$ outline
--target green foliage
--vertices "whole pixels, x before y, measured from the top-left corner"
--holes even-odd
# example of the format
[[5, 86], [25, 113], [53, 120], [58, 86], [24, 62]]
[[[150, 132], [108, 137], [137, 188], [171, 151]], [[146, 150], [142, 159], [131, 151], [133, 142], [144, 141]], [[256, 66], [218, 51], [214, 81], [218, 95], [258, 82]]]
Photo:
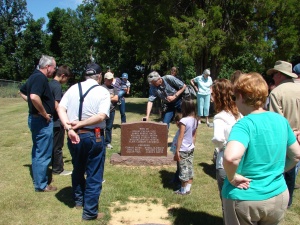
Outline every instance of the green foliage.
[[113, 68], [116, 76], [120, 76], [123, 71], [129, 73], [131, 81], [137, 85], [132, 87], [132, 93], [137, 97], [145, 94], [144, 78], [140, 82], [141, 74], [134, 69], [136, 65], [144, 65], [146, 75], [152, 70], [157, 70], [162, 74], [168, 73], [170, 67], [175, 65], [180, 68], [181, 76], [188, 80], [196, 74], [200, 74], [206, 68], [211, 68], [213, 78], [226, 77], [233, 71], [239, 68], [249, 71], [255, 70], [262, 73], [274, 65], [275, 61], [279, 59], [289, 61], [298, 58], [300, 50], [299, 40], [300, 32], [300, 24], [298, 20], [300, 13], [300, 6], [296, 0], [277, 0], [254, 1], [232, 0], [228, 1], [216, 0], [211, 1], [171, 0], [85, 0], [75, 10], [55, 8], [48, 15], [47, 34], [41, 30], [44, 23], [42, 19], [35, 21], [26, 9], [26, 0], [10, 0], [0, 2], [0, 78], [22, 80], [28, 76], [42, 53], [55, 56], [58, 65], [65, 64], [69, 65], [73, 70], [76, 80], [80, 80], [86, 64], [90, 62], [92, 58], [104, 68]]
[[239, 70], [243, 71], [245, 73], [250, 72], [254, 72], [263, 73], [263, 67], [257, 58], [254, 58], [252, 54], [248, 53], [232, 59], [230, 58], [227, 59], [223, 64], [219, 74], [218, 78], [223, 78], [230, 79], [231, 75], [234, 71]]
[[25, 79], [29, 77], [36, 66], [42, 54], [45, 54], [45, 46], [43, 41], [45, 34], [42, 30], [42, 27], [45, 22], [44, 18], [36, 20], [30, 19], [26, 28], [23, 32], [22, 37], [18, 41], [19, 48], [17, 50], [15, 56], [19, 61], [20, 74], [20, 78]]
[[20, 72], [19, 61], [22, 61], [22, 59], [16, 57], [16, 51], [18, 48], [18, 40], [22, 35], [22, 31], [25, 27], [30, 16], [27, 11], [26, 6], [26, 0], [1, 0], [0, 3], [0, 63], [0, 78], [5, 79], [20, 80]]

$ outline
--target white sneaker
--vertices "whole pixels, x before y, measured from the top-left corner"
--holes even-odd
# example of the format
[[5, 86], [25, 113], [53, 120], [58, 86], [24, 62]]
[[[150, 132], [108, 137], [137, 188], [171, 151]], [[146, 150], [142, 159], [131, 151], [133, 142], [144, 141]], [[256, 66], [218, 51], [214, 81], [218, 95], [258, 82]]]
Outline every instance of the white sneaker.
[[208, 127], [213, 128], [213, 123], [209, 123], [208, 121], [207, 125]]
[[68, 176], [66, 175], [71, 175], [72, 173], [72, 171], [65, 170], [63, 171], [58, 175]]
[[107, 144], [106, 148], [108, 149], [112, 149], [113, 147], [111, 144]]

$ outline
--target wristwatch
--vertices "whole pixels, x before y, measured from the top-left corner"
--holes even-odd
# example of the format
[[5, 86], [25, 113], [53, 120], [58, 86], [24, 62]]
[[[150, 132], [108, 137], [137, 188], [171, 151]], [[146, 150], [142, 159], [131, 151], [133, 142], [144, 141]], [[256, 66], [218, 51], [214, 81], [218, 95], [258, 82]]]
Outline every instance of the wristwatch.
[[70, 127], [65, 130], [68, 132], [71, 130], [72, 130], [74, 129]]

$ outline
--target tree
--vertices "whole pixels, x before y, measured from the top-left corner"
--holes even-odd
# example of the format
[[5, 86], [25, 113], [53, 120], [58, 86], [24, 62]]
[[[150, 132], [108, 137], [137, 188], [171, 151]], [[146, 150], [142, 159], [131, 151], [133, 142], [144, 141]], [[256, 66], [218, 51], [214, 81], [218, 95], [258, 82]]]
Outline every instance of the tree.
[[22, 35], [22, 31], [25, 27], [28, 20], [32, 16], [27, 12], [26, 5], [26, 0], [1, 0], [0, 3], [0, 62], [1, 60], [0, 69], [0, 77], [6, 79], [20, 80], [20, 73], [19, 69], [18, 64], [19, 59], [16, 58], [16, 51], [18, 48], [18, 41]]
[[43, 25], [45, 22], [44, 17], [36, 21], [32, 19], [29, 20], [25, 30], [22, 31], [22, 35], [18, 42], [18, 48], [16, 51], [15, 55], [18, 60], [18, 65], [21, 79], [27, 79], [32, 72], [36, 67], [42, 54], [45, 54], [46, 51], [45, 46], [45, 34], [42, 30]]

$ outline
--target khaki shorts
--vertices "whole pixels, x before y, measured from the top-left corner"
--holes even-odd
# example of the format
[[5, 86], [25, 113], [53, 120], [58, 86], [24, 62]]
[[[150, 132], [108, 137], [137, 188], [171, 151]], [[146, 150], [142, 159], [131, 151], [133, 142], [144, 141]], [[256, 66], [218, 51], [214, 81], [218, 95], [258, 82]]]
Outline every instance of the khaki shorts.
[[284, 192], [276, 196], [266, 200], [256, 201], [248, 201], [232, 200], [223, 198], [223, 202], [225, 219], [225, 224], [230, 225], [241, 225], [252, 224], [267, 225], [271, 225], [279, 224], [283, 220], [288, 203], [289, 199], [289, 193], [287, 188]]

